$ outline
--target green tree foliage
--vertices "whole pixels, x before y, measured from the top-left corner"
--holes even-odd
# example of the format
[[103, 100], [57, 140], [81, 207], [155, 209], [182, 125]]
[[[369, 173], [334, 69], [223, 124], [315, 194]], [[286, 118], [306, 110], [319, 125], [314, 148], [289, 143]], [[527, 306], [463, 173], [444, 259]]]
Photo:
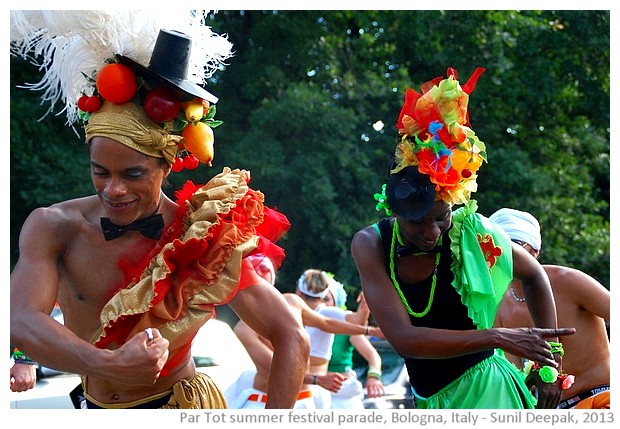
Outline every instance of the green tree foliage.
[[10, 180], [11, 206], [11, 248], [10, 255], [12, 268], [18, 255], [17, 242], [20, 229], [27, 215], [36, 207], [49, 205], [65, 199], [87, 195], [92, 192], [92, 186], [89, 180], [89, 170], [87, 154], [87, 147], [75, 131], [65, 126], [66, 116], [49, 115], [42, 121], [37, 120], [44, 116], [49, 106], [41, 104], [32, 92], [18, 87], [27, 82], [38, 82], [40, 75], [35, 68], [21, 60], [11, 59], [10, 137], [11, 141], [10, 160], [11, 175]]
[[[225, 166], [251, 170], [253, 187], [264, 192], [267, 206], [275, 206], [290, 218], [293, 227], [281, 243], [288, 253], [277, 283], [281, 290], [291, 290], [302, 271], [313, 266], [335, 273], [347, 286], [353, 299], [358, 282], [349, 247], [353, 233], [384, 215], [376, 211], [373, 197], [385, 179], [387, 161], [395, 146], [395, 124], [407, 86], [417, 90], [424, 81], [445, 74], [448, 66], [456, 69], [464, 82], [478, 65], [487, 68], [470, 99], [470, 120], [477, 135], [487, 144], [489, 163], [481, 167], [476, 196], [482, 215], [505, 206], [529, 211], [539, 218], [543, 229], [542, 263], [566, 264], [587, 272], [609, 288], [609, 188], [610, 34], [609, 11], [219, 11], [210, 24], [216, 32], [227, 33], [236, 50], [227, 67], [212, 78], [209, 89], [219, 96], [218, 117], [225, 123], [216, 130], [216, 155], [212, 169], [202, 166], [192, 173], [173, 176], [173, 190], [188, 178], [202, 184]], [[64, 133], [53, 117], [35, 125], [31, 119], [38, 99], [26, 90], [11, 90], [24, 101], [11, 103], [11, 214], [13, 243], [25, 216], [33, 207], [84, 194], [87, 174], [80, 166], [87, 165], [74, 132]], [[21, 64], [12, 69], [12, 87], [33, 71]], [[378, 120], [386, 125], [380, 130], [372, 128]], [[30, 129], [35, 126], [49, 126], [52, 130]]]

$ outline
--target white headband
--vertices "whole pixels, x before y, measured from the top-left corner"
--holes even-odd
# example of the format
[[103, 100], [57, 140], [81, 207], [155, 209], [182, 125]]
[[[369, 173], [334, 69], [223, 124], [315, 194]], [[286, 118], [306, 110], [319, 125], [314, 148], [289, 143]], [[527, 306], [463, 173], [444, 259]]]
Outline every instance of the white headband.
[[534, 216], [527, 212], [517, 210], [508, 208], [502, 208], [489, 217], [491, 221], [499, 226], [507, 233], [511, 240], [515, 240], [524, 242], [528, 244], [535, 250], [540, 250], [542, 242], [539, 223]]
[[[309, 291], [307, 284], [305, 280], [305, 273], [299, 277], [297, 284], [297, 288], [304, 294], [312, 297], [324, 299], [328, 292], [329, 292], [329, 288], [327, 286], [322, 292], [313, 292]], [[321, 272], [322, 276], [327, 276], [325, 272]]]

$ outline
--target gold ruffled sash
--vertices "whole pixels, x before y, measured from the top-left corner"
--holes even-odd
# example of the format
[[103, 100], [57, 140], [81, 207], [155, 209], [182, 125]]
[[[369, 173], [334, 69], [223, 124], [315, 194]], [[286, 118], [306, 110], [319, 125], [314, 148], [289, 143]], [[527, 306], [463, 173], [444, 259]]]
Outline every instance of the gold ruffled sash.
[[248, 187], [249, 175], [247, 171], [224, 168], [223, 172], [195, 191], [184, 201], [179, 201], [180, 205], [176, 219], [161, 238], [152, 253], [148, 266], [139, 278], [117, 292], [103, 308], [100, 315], [101, 326], [91, 341], [98, 347], [114, 349], [147, 327], [156, 327], [170, 343], [170, 354], [162, 375], [166, 374], [189, 355], [192, 341], [198, 329], [215, 314], [215, 305], [229, 302], [237, 292], [242, 274], [242, 266], [251, 268], [251, 264], [242, 260], [258, 246], [259, 237], [254, 233], [263, 220], [264, 206], [264, 195]]

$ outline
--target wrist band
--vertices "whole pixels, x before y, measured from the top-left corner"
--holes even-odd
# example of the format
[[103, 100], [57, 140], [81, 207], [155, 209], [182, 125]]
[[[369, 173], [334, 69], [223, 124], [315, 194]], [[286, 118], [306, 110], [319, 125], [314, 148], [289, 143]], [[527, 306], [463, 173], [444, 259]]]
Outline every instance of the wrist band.
[[14, 363], [23, 364], [34, 365], [38, 365], [36, 361], [34, 361], [24, 354], [18, 348], [14, 348], [13, 353], [13, 357]]
[[375, 378], [379, 380], [381, 380], [382, 373], [381, 369], [375, 368], [369, 368], [367, 374], [367, 378]]
[[316, 374], [314, 374], [313, 377], [312, 384], [316, 385], [318, 375]]
[[548, 344], [550, 345], [552, 354], [560, 354], [561, 357], [564, 356], [564, 352], [563, 345], [559, 342], [553, 342], [549, 341]]
[[557, 369], [553, 367], [549, 366], [544, 366], [540, 367], [537, 363], [528, 360], [525, 364], [523, 370], [526, 375], [533, 373], [537, 373], [541, 380], [546, 383], [554, 383], [558, 380], [561, 380], [562, 389], [565, 390], [570, 388], [574, 382], [575, 378], [574, 375], [567, 374], [563, 373], [559, 373]]
[[365, 330], [365, 335], [368, 336], [369, 334], [369, 327], [367, 324]]

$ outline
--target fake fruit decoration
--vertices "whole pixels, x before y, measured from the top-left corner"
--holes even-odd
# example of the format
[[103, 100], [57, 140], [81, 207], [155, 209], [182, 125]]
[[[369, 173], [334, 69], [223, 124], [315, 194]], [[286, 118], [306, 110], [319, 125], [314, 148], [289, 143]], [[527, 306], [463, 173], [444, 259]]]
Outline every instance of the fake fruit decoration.
[[193, 170], [197, 168], [200, 162], [199, 161], [197, 157], [193, 154], [189, 154], [183, 158], [183, 164], [185, 168], [189, 170]]
[[98, 93], [105, 99], [115, 104], [120, 104], [125, 103], [133, 99], [137, 92], [137, 80], [134, 72], [129, 67], [119, 63], [111, 63], [103, 67], [96, 76], [96, 85]]
[[165, 86], [158, 86], [149, 92], [146, 96], [144, 102], [144, 111], [149, 118], [155, 122], [162, 123], [173, 121], [177, 116], [182, 106], [182, 104], [178, 95], [173, 89]]
[[78, 100], [77, 104], [79, 109], [84, 112], [88, 113], [92, 113], [98, 111], [102, 104], [101, 100], [98, 96], [92, 95], [93, 96], [82, 95]]
[[[208, 110], [208, 102], [197, 97], [192, 100], [188, 102], [183, 103], [183, 107], [185, 112], [186, 119], [190, 122], [196, 122], [201, 120], [205, 114], [205, 110]], [[204, 103], [207, 103], [206, 107]]]
[[189, 122], [183, 129], [182, 136], [184, 139], [184, 147], [190, 152], [201, 162], [211, 166], [214, 155], [213, 142], [214, 144], [214, 136], [212, 128], [206, 122], [197, 122], [193, 123]]
[[171, 167], [172, 171], [174, 172], [178, 172], [182, 171], [185, 166], [184, 167], [184, 162], [183, 158], [179, 157], [176, 157]]

